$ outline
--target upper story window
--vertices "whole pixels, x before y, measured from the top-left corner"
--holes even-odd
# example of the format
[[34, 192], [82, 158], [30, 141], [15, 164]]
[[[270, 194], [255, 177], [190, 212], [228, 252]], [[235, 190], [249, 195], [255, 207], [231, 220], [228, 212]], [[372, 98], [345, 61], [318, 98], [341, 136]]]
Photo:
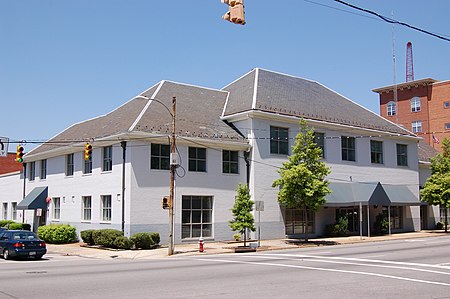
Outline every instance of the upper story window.
[[29, 171], [29, 181], [34, 181], [35, 179], [36, 172], [35, 171], [35, 162], [33, 161], [34, 162], [30, 162]]
[[235, 151], [223, 150], [222, 153], [222, 169], [223, 173], [229, 173], [238, 174], [239, 170], [238, 155], [239, 151]]
[[450, 108], [450, 101], [446, 101], [443, 103], [444, 107], [445, 108]]
[[412, 132], [414, 133], [418, 133], [422, 132], [422, 121], [413, 121], [412, 124]]
[[74, 155], [73, 153], [71, 154], [66, 155], [66, 176], [73, 176], [74, 172]]
[[270, 126], [270, 153], [273, 154], [277, 154], [288, 155], [288, 146], [289, 142], [288, 137], [288, 129], [286, 128], [282, 128], [278, 127]]
[[387, 115], [389, 116], [393, 116], [397, 114], [396, 112], [397, 108], [396, 106], [397, 106], [395, 102], [394, 101], [390, 101], [389, 103], [388, 101], [387, 108]]
[[379, 164], [383, 164], [383, 143], [380, 141], [371, 140], [371, 163]]
[[103, 147], [103, 156], [102, 171], [111, 171], [112, 169], [112, 146], [105, 146], [107, 147]]
[[12, 214], [11, 216], [12, 220], [17, 220], [17, 202], [12, 202], [11, 205], [11, 214]]
[[445, 130], [450, 130], [450, 123], [446, 123], [445, 126]]
[[92, 158], [90, 159], [83, 159], [83, 166], [82, 168], [83, 174], [88, 174], [92, 173]]
[[314, 142], [316, 143], [317, 147], [321, 148], [322, 152], [322, 158], [325, 158], [325, 135], [324, 133], [314, 132]]
[[169, 145], [157, 144], [151, 144], [151, 169], [169, 170], [170, 168], [170, 149]]
[[349, 161], [356, 161], [356, 142], [355, 137], [342, 136], [341, 139], [341, 146], [342, 160]]
[[408, 165], [407, 146], [408, 145], [402, 144], [398, 144], [396, 145], [397, 157], [397, 165], [400, 166], [406, 166]]
[[4, 203], [3, 204], [3, 220], [6, 220], [7, 219], [8, 203], [6, 202]]
[[47, 160], [45, 159], [43, 160], [41, 160], [40, 167], [40, 179], [46, 179], [47, 171]]
[[204, 148], [189, 147], [189, 151], [188, 156], [189, 156], [188, 167], [189, 171], [200, 172], [206, 172], [206, 149]]
[[418, 97], [413, 97], [411, 100], [411, 112], [419, 112], [421, 109], [420, 98]]

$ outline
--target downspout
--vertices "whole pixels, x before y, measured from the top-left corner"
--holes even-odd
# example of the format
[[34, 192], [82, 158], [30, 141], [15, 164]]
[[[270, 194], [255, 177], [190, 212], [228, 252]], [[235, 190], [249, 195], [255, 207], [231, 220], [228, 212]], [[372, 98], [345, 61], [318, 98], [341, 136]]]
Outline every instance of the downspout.
[[[26, 195], [26, 172], [27, 166], [26, 168], [26, 163], [23, 163], [23, 195], [22, 199], [24, 199]], [[22, 223], [25, 223], [24, 218], [25, 220], [25, 210], [22, 210]]]
[[250, 185], [250, 158], [249, 160], [250, 152], [248, 151], [244, 151], [244, 158], [246, 165], [246, 181], [248, 188]]
[[122, 227], [121, 225], [122, 232], [125, 236], [125, 173], [126, 153], [126, 148], [127, 142], [125, 141], [121, 141], [122, 153]]

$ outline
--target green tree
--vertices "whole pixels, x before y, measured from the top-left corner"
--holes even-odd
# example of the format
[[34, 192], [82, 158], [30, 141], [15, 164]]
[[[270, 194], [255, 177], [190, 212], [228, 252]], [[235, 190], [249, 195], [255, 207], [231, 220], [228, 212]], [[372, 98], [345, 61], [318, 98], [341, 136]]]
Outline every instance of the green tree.
[[288, 208], [302, 208], [304, 211], [305, 224], [303, 228], [303, 232], [307, 241], [307, 233], [306, 229], [307, 223], [307, 215], [306, 210], [309, 209], [316, 212], [326, 201], [324, 197], [332, 191], [328, 188], [328, 182], [324, 178], [330, 173], [330, 169], [322, 160], [322, 150], [314, 141], [314, 129], [307, 126], [306, 121], [301, 119], [300, 124], [300, 131], [296, 137], [296, 142], [292, 149], [292, 155], [288, 157], [288, 161], [283, 163], [283, 166], [278, 171], [281, 177], [273, 182], [272, 187], [279, 187], [278, 198], [278, 202]]
[[234, 218], [228, 223], [232, 231], [236, 231], [244, 235], [244, 246], [246, 246], [247, 234], [247, 229], [254, 231], [256, 230], [254, 223], [254, 218], [252, 212], [254, 203], [251, 199], [250, 190], [246, 184], [239, 184], [237, 190], [237, 195], [235, 199], [235, 204], [231, 210], [233, 214]]
[[448, 221], [447, 220], [447, 209], [450, 208], [450, 139], [445, 138], [442, 143], [442, 152], [437, 155], [436, 157], [431, 159], [431, 176], [427, 180], [420, 193], [422, 201], [426, 202], [430, 205], [439, 205], [445, 208], [445, 220], [444, 222], [445, 232], [447, 232]]

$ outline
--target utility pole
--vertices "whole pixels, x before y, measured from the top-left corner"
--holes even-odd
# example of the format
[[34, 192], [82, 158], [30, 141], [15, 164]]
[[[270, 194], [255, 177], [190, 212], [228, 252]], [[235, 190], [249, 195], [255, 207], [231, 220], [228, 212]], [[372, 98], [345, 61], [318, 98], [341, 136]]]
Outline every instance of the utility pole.
[[169, 256], [174, 254], [174, 193], [175, 173], [176, 163], [173, 163], [173, 159], [176, 152], [175, 141], [175, 128], [176, 106], [176, 97], [173, 97], [172, 102], [172, 117], [171, 140], [170, 169], [170, 183], [169, 206], [169, 241], [168, 254]]

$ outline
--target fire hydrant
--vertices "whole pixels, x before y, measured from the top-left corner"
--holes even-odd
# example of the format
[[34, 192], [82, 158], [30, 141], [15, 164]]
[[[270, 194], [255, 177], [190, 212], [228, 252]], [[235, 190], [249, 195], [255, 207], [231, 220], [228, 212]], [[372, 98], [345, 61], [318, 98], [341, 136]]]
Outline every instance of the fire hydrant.
[[203, 238], [199, 238], [199, 252], [204, 252], [204, 247]]

